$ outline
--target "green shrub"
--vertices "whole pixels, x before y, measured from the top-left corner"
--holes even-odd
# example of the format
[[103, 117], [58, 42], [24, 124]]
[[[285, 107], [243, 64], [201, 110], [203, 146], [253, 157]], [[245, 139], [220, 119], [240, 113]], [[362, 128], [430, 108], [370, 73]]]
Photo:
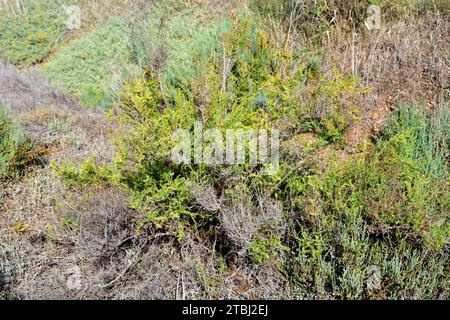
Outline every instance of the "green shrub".
[[30, 162], [34, 161], [33, 145], [29, 139], [26, 136], [21, 128], [15, 123], [9, 120], [6, 113], [3, 109], [0, 109], [0, 180], [12, 176], [17, 176], [26, 166]]
[[298, 193], [300, 198], [294, 200], [308, 212], [313, 215], [332, 214], [335, 218], [361, 216], [365, 217], [368, 222], [408, 228], [439, 248], [449, 240], [449, 225], [446, 219], [448, 208], [448, 126], [448, 110], [443, 106], [428, 118], [422, 109], [399, 107], [394, 113], [391, 121], [385, 130], [383, 136], [377, 141], [375, 154], [353, 156], [344, 163], [334, 164], [324, 177], [312, 176], [307, 178], [294, 175], [288, 181], [287, 186], [291, 196]]
[[[343, 136], [355, 112], [355, 101], [362, 91], [357, 79], [337, 72], [324, 73], [316, 57], [308, 53], [290, 52], [259, 24], [242, 17], [235, 20], [232, 29], [222, 36], [223, 43], [215, 46], [206, 58], [199, 51], [189, 60], [194, 64], [184, 79], [177, 77], [162, 77], [158, 70], [149, 65], [142, 77], [124, 84], [117, 113], [122, 130], [117, 142], [117, 156], [112, 167], [102, 168], [89, 165], [80, 169], [73, 167], [60, 170], [67, 181], [81, 182], [81, 187], [103, 183], [118, 185], [129, 193], [131, 205], [145, 214], [140, 223], [141, 227], [148, 226], [175, 236], [181, 241], [187, 230], [194, 230], [208, 239], [213, 231], [222, 250], [237, 250], [253, 263], [274, 265], [286, 274], [298, 298], [434, 298], [447, 291], [448, 277], [445, 271], [448, 255], [446, 248], [449, 242], [448, 203], [448, 110], [442, 107], [430, 115], [413, 108], [399, 107], [370, 150], [339, 158], [332, 153], [342, 154]], [[282, 131], [281, 142], [288, 150], [282, 150], [279, 171], [270, 177], [261, 173], [264, 166], [251, 164], [232, 165], [178, 164], [171, 160], [170, 153], [174, 144], [172, 133], [179, 128], [194, 133], [198, 121], [206, 128], [217, 128], [222, 134], [227, 129], [263, 129], [278, 128]], [[217, 209], [207, 210], [192, 191], [193, 187], [206, 185], [213, 189], [205, 196], [208, 200], [220, 196], [222, 201]], [[378, 288], [368, 288], [367, 283], [371, 266], [377, 267], [382, 277]], [[301, 134], [311, 139], [307, 154], [293, 152], [295, 141], [302, 141]], [[281, 228], [273, 220], [276, 216], [282, 217]], [[245, 212], [242, 219], [234, 214]], [[217, 227], [226, 235], [217, 234]], [[321, 159], [322, 152], [330, 155]]]
[[[249, 254], [252, 259], [258, 263], [261, 264], [269, 262], [274, 263], [276, 265], [280, 263], [280, 257], [283, 250], [288, 250], [288, 247], [284, 247], [281, 240], [279, 236], [271, 235], [267, 237], [263, 235], [257, 235], [254, 240], [253, 240], [249, 249]], [[280, 267], [280, 265], [277, 266]]]
[[[286, 191], [301, 216], [294, 224], [292, 241], [297, 245], [297, 254], [292, 263], [289, 273], [294, 279], [300, 296], [315, 294], [340, 298], [397, 298], [404, 297], [429, 298], [437, 295], [448, 282], [448, 278], [445, 274], [445, 260], [449, 258], [445, 248], [450, 242], [448, 171], [448, 108], [444, 105], [429, 115], [421, 108], [398, 106], [382, 135], [377, 139], [374, 152], [353, 156], [341, 163], [330, 163], [327, 173], [318, 173], [307, 176], [296, 174], [287, 180]], [[379, 288], [373, 290], [365, 287], [368, 266], [378, 266], [383, 277]], [[404, 273], [411, 272], [417, 276], [416, 282]], [[296, 277], [296, 272], [305, 275], [303, 279]], [[426, 277], [433, 279], [427, 285]], [[394, 266], [392, 259], [398, 259]]]
[[[160, 85], [159, 80], [155, 75], [147, 74], [144, 78], [125, 87], [121, 106], [123, 112], [121, 120], [126, 126], [128, 134], [122, 138], [119, 147], [119, 157], [116, 162], [122, 172], [126, 172], [126, 177], [139, 180], [127, 185], [138, 189], [140, 193], [147, 188], [143, 183], [150, 183], [155, 186], [145, 191], [143, 199], [151, 199], [155, 189], [160, 188], [168, 181], [179, 181], [181, 185], [195, 179], [206, 179], [212, 181], [219, 178], [210, 173], [207, 178], [204, 165], [190, 167], [170, 164], [170, 152], [173, 146], [172, 133], [179, 128], [193, 132], [196, 120], [202, 122], [205, 129], [215, 127], [224, 133], [226, 129], [250, 128], [255, 129], [269, 128], [276, 126], [277, 120], [281, 121], [282, 115], [291, 111], [287, 105], [277, 107], [269, 102], [267, 108], [255, 107], [254, 101], [264, 87], [271, 87], [275, 90], [281, 91], [280, 87], [284, 84], [277, 73], [282, 69], [275, 66], [280, 59], [276, 49], [270, 46], [266, 35], [244, 20], [240, 20], [234, 27], [232, 31], [224, 36], [225, 49], [235, 63], [235, 68], [230, 70], [229, 79], [224, 83], [221, 75], [223, 53], [220, 48], [213, 52], [207, 64], [203, 66], [203, 73], [186, 88], [181, 88], [175, 83], [168, 81], [164, 83], [164, 91]], [[236, 175], [246, 176], [255, 166], [236, 166]], [[207, 99], [213, 103], [199, 101], [206, 84], [208, 88]], [[182, 202], [187, 210], [190, 206], [188, 199], [183, 196]], [[256, 46], [247, 46], [245, 38]], [[165, 97], [165, 92], [172, 92], [171, 96]], [[251, 69], [252, 73], [245, 72]], [[259, 179], [258, 174], [255, 179]]]
[[384, 198], [393, 200], [392, 204], [381, 205], [382, 211], [378, 214], [378, 218], [390, 222], [407, 224], [414, 230], [420, 230], [426, 242], [434, 245], [439, 248], [448, 242], [450, 235], [450, 225], [447, 218], [449, 208], [448, 193], [448, 167], [450, 139], [449, 132], [449, 110], [445, 104], [438, 107], [429, 117], [423, 108], [398, 106], [384, 132], [383, 138], [378, 142], [379, 150], [369, 167], [373, 172], [366, 181], [373, 203], [377, 203]]
[[92, 162], [88, 160], [81, 162], [81, 165], [74, 166], [62, 164], [60, 165], [52, 164], [54, 169], [56, 170], [63, 181], [70, 187], [76, 187], [83, 188], [90, 185], [97, 185], [108, 184], [108, 181], [112, 180], [112, 173], [110, 169], [105, 167], [97, 166]]
[[278, 21], [288, 30], [292, 31], [296, 30], [307, 39], [314, 41], [319, 42], [326, 31], [330, 30], [334, 24], [340, 23], [340, 26], [351, 30], [352, 26], [351, 20], [358, 29], [367, 17], [366, 12], [368, 7], [375, 2], [376, 5], [379, 1], [355, 1], [349, 0], [327, 1], [328, 0], [314, 1], [278, 0], [252, 0], [250, 2], [252, 9], [267, 19]]
[[429, 117], [425, 108], [414, 106], [407, 107], [400, 105], [394, 111], [384, 132], [383, 139], [392, 139], [397, 135], [404, 133], [412, 140], [406, 147], [411, 147], [400, 150], [407, 156], [417, 162], [418, 168], [422, 174], [426, 174], [437, 178], [444, 179], [448, 176], [448, 166], [447, 161], [449, 156], [450, 140], [449, 110], [444, 105], [440, 106]]
[[[336, 72], [330, 77], [314, 80], [316, 74], [310, 60], [291, 63], [294, 53], [286, 52], [274, 42], [261, 26], [243, 17], [236, 21], [231, 31], [223, 35], [223, 46], [211, 46], [211, 53], [207, 58], [202, 50], [196, 52], [190, 61], [195, 65], [184, 76], [193, 78], [185, 81], [175, 75], [161, 78], [150, 69], [140, 78], [124, 85], [120, 99], [119, 121], [123, 124], [125, 134], [118, 139], [118, 154], [113, 171], [114, 183], [122, 185], [131, 191], [133, 206], [150, 212], [148, 220], [163, 227], [165, 222], [176, 222], [178, 233], [186, 223], [202, 224], [214, 218], [210, 213], [198, 211], [188, 193], [189, 185], [202, 180], [214, 185], [227, 185], [227, 191], [236, 189], [247, 190], [250, 198], [257, 188], [268, 191], [276, 186], [283, 175], [294, 167], [290, 162], [282, 163], [278, 174], [265, 177], [262, 173], [263, 166], [249, 164], [233, 166], [234, 174], [233, 183], [220, 182], [226, 166], [214, 166], [212, 173], [207, 165], [178, 165], [171, 162], [170, 153], [175, 144], [171, 136], [177, 129], [184, 129], [192, 133], [195, 129], [196, 122], [201, 122], [205, 129], [216, 128], [224, 134], [227, 129], [264, 129], [279, 128], [286, 131], [285, 140], [296, 134], [301, 126], [309, 121], [311, 114], [317, 114], [313, 101], [321, 99], [326, 100], [332, 110], [338, 98], [356, 90], [356, 81], [347, 79]], [[300, 130], [318, 132], [330, 141], [337, 141], [347, 125], [347, 118], [341, 123], [337, 109], [332, 115], [322, 112], [317, 118], [318, 127], [306, 127]], [[90, 175], [86, 176], [80, 170], [76, 173], [72, 169], [60, 171], [64, 177], [82, 181], [94, 181]], [[304, 103], [301, 99], [304, 92], [308, 93], [310, 101]], [[224, 59], [230, 62], [229, 70], [223, 70]], [[332, 124], [327, 126], [326, 120], [336, 124]]]

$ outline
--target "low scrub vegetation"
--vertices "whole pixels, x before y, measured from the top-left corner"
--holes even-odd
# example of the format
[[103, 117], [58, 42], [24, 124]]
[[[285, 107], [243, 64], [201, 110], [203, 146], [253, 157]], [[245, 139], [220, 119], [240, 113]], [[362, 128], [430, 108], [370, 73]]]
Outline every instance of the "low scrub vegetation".
[[[238, 19], [232, 30], [223, 37], [223, 48], [214, 52], [188, 87], [166, 82], [162, 86], [156, 74], [150, 73], [124, 87], [121, 99], [119, 118], [127, 133], [118, 141], [118, 156], [113, 167], [98, 167], [88, 162], [80, 169], [65, 167], [60, 170], [61, 176], [73, 185], [114, 185], [123, 187], [131, 193], [130, 205], [145, 214], [139, 224], [139, 230], [149, 225], [166, 234], [170, 234], [182, 243], [187, 233], [194, 231], [206, 236], [215, 228], [223, 231], [219, 244], [230, 264], [245, 258], [257, 264], [271, 264], [290, 280], [294, 296], [306, 298], [429, 298], [443, 293], [448, 279], [445, 273], [450, 226], [448, 220], [448, 107], [442, 106], [428, 114], [420, 107], [397, 106], [390, 119], [372, 145], [362, 146], [362, 152], [338, 161], [338, 155], [343, 149], [343, 135], [358, 111], [354, 106], [355, 101], [365, 91], [354, 77], [341, 75], [336, 69], [328, 75], [312, 56], [298, 57], [296, 65], [290, 63], [294, 52], [286, 52], [259, 26], [245, 19]], [[278, 127], [283, 129], [281, 165], [278, 174], [268, 176], [263, 174], [263, 167], [255, 165], [224, 166], [181, 165], [171, 162], [170, 151], [173, 147], [170, 134], [177, 129], [195, 130], [196, 120], [206, 128], [233, 129]], [[377, 290], [366, 289], [367, 269], [376, 265], [383, 275], [383, 282]], [[320, 169], [314, 159], [324, 151], [330, 154], [325, 169]], [[295, 154], [296, 142], [304, 136], [311, 140], [308, 148]], [[405, 271], [420, 275], [414, 283], [401, 276]], [[234, 64], [224, 72], [226, 58]], [[393, 260], [401, 264], [392, 266]]]
[[22, 67], [26, 67], [42, 61], [64, 40], [66, 29], [64, 11], [63, 5], [57, 1], [30, 1], [7, 1], [4, 9], [0, 11], [0, 56]]
[[[444, 286], [448, 283], [448, 276], [445, 271], [448, 254], [445, 248], [449, 240], [448, 201], [448, 108], [443, 106], [428, 116], [420, 108], [398, 106], [383, 133], [377, 140], [373, 150], [350, 158], [342, 163], [332, 165], [326, 172], [307, 176], [294, 176], [287, 181], [288, 193], [298, 211], [293, 234], [298, 250], [291, 265], [291, 274], [303, 275], [294, 277], [301, 297], [325, 296], [344, 298], [429, 298], [438, 296], [446, 290]], [[378, 266], [382, 276], [381, 286], [375, 291], [364, 288], [369, 266]], [[407, 271], [417, 275], [414, 281], [402, 277]]]
[[[239, 0], [222, 2], [223, 13], [213, 7], [222, 1], [111, 3], [82, 33], [56, 52], [41, 70], [53, 85], [74, 95], [84, 107], [46, 83], [38, 90], [29, 89], [40, 76], [0, 63], [0, 101], [17, 121], [0, 112], [0, 181], [6, 181], [4, 207], [11, 217], [0, 222], [0, 297], [1, 298], [50, 299], [448, 299], [450, 283], [449, 268], [450, 223], [449, 170], [450, 142], [447, 69], [444, 46], [449, 36], [445, 1], [280, 1]], [[217, 161], [220, 155], [210, 148], [215, 137], [227, 137], [228, 132], [273, 132], [266, 147], [278, 146], [275, 161], [251, 162], [256, 152], [250, 140], [241, 144], [246, 154], [244, 161], [229, 163]], [[26, 137], [40, 138], [34, 128], [48, 131], [51, 148], [41, 169], [30, 173], [23, 169], [37, 158], [39, 148]], [[380, 30], [367, 30], [367, 8], [377, 4], [384, 16]], [[7, 58], [21, 67], [40, 61], [25, 49], [19, 51], [30, 61]], [[189, 136], [182, 162], [173, 155], [183, 136], [176, 132]], [[13, 208], [22, 199], [25, 207], [32, 203], [37, 210]], [[199, 162], [196, 147], [207, 151]], [[418, 34], [435, 42], [413, 40]], [[22, 101], [17, 91], [20, 86], [26, 94]], [[214, 133], [214, 137], [203, 136], [204, 129]]]
[[181, 7], [178, 12], [164, 4], [143, 9], [136, 5], [133, 10], [118, 17], [113, 17], [105, 24], [58, 52], [54, 59], [44, 67], [43, 71], [56, 86], [63, 88], [76, 95], [86, 106], [95, 106], [110, 107], [115, 100], [115, 94], [124, 82], [141, 74], [143, 68], [161, 68], [164, 62], [164, 70], [158, 70], [161, 76], [182, 83], [191, 77], [194, 71], [192, 58], [197, 55], [206, 55], [213, 45], [227, 28], [227, 20], [216, 22], [207, 17], [204, 12]]
[[0, 109], [0, 179], [4, 179], [11, 176], [15, 176], [21, 172], [22, 172], [26, 165], [36, 159], [33, 153], [33, 145], [29, 139], [26, 136], [24, 132], [17, 123], [12, 122], [7, 116], [5, 109]]

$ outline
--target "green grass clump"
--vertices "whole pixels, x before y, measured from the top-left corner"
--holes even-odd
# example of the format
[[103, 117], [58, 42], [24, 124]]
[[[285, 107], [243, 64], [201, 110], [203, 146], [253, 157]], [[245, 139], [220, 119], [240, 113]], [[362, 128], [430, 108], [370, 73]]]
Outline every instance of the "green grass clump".
[[0, 12], [0, 56], [9, 61], [22, 67], [26, 67], [42, 61], [64, 40], [66, 29], [66, 17], [64, 7], [65, 1], [20, 1], [18, 6], [13, 4]]
[[29, 162], [33, 160], [32, 154], [33, 146], [31, 142], [26, 136], [21, 128], [15, 123], [8, 119], [5, 111], [0, 108], [0, 180], [9, 177], [13, 177], [20, 174]]

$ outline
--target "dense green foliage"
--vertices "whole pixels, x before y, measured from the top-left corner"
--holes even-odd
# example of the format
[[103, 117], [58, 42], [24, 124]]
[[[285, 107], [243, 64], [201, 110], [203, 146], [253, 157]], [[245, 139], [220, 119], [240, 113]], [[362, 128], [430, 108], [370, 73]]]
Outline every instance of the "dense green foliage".
[[18, 65], [26, 67], [42, 61], [54, 50], [56, 46], [64, 40], [66, 29], [66, 18], [64, 8], [64, 1], [55, 1], [48, 0], [44, 1], [21, 1], [16, 3], [12, 3], [5, 9], [0, 11], [0, 56]]
[[[352, 79], [335, 74], [332, 79], [324, 78], [315, 79], [309, 62], [290, 65], [289, 53], [283, 53], [283, 49], [272, 46], [267, 34], [247, 20], [239, 20], [233, 30], [224, 37], [226, 54], [235, 62], [235, 67], [231, 70], [226, 83], [222, 82], [223, 49], [219, 49], [212, 54], [207, 65], [198, 60], [203, 71], [189, 82], [190, 87], [179, 86], [179, 82], [166, 81], [163, 88], [155, 75], [147, 74], [141, 79], [127, 85], [122, 96], [121, 122], [126, 126], [128, 134], [121, 138], [115, 176], [116, 182], [124, 183], [132, 190], [135, 197], [134, 204], [141, 208], [159, 207], [150, 216], [164, 220], [171, 218], [180, 221], [197, 216], [198, 212], [190, 211], [190, 201], [187, 190], [190, 183], [205, 179], [217, 184], [222, 168], [217, 168], [217, 176], [207, 172], [204, 166], [193, 168], [164, 164], [170, 160], [170, 152], [174, 144], [172, 133], [178, 129], [194, 130], [196, 121], [201, 121], [205, 129], [216, 128], [225, 133], [225, 129], [269, 129], [273, 127], [281, 127], [289, 133], [286, 138], [295, 135], [299, 127], [303, 131], [316, 132], [323, 141], [339, 141], [348, 122], [351, 113], [346, 114], [345, 107], [333, 104], [337, 97], [357, 90]], [[237, 185], [229, 186], [229, 191], [240, 188], [249, 175], [253, 178], [246, 182], [245, 190], [256, 184], [268, 189], [276, 184], [282, 175], [267, 178], [253, 165], [243, 165], [234, 169], [239, 176]], [[314, 102], [319, 99], [330, 103], [330, 114], [335, 115], [340, 111], [339, 120], [332, 119], [330, 115], [317, 116]], [[309, 94], [310, 101], [302, 107], [298, 98], [298, 90], [309, 80], [315, 83]], [[289, 77], [283, 79], [281, 72], [289, 72]], [[208, 101], [202, 101], [207, 89]], [[283, 170], [288, 171], [291, 166], [285, 166]]]

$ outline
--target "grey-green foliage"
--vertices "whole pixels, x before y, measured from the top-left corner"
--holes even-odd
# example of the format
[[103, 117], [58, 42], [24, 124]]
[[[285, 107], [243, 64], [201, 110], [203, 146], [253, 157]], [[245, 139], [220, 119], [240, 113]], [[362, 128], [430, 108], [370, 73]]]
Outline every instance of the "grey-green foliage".
[[185, 85], [190, 79], [194, 79], [201, 71], [202, 64], [196, 60], [205, 61], [213, 50], [220, 44], [220, 36], [231, 29], [232, 25], [232, 21], [226, 18], [215, 22], [210, 22], [205, 19], [205, 12], [196, 12], [193, 10], [189, 10], [174, 17], [169, 26], [168, 43], [170, 50], [169, 56], [166, 67], [165, 77], [167, 82], [179, 82]]
[[[349, 217], [349, 219], [339, 222], [335, 229], [334, 241], [330, 244], [323, 233], [315, 239], [321, 243], [327, 251], [321, 255], [302, 252], [297, 256], [288, 262], [287, 276], [292, 279], [294, 298], [305, 299], [327, 298], [338, 299], [427, 299], [446, 298], [450, 278], [445, 270], [449, 257], [447, 252], [436, 253], [424, 251], [418, 246], [409, 243], [407, 239], [383, 240], [369, 237], [368, 226], [360, 217]], [[374, 276], [378, 278], [371, 279]]]
[[[167, 56], [163, 70], [163, 77], [168, 80], [184, 84], [195, 73], [193, 61], [199, 57], [206, 57], [213, 48], [215, 43], [219, 43], [220, 34], [227, 30], [232, 24], [226, 19], [216, 22], [209, 21], [206, 17], [206, 13], [193, 10], [184, 10], [180, 12], [175, 12], [168, 10], [163, 6], [156, 6], [148, 11], [149, 17], [144, 17], [127, 13], [123, 16], [111, 18], [108, 23], [100, 27], [58, 52], [53, 60], [44, 67], [43, 71], [55, 85], [61, 87], [78, 96], [85, 105], [105, 107], [111, 105], [114, 93], [124, 81], [139, 74], [143, 67], [149, 67], [149, 56]], [[161, 28], [162, 19], [166, 21]], [[161, 46], [161, 42], [166, 43], [165, 47]], [[141, 18], [144, 21], [134, 21]]]
[[198, 60], [205, 62], [209, 55], [220, 43], [220, 36], [231, 29], [232, 25], [231, 20], [227, 18], [221, 18], [216, 21], [211, 21], [207, 11], [196, 8], [187, 9], [177, 12], [163, 6], [155, 6], [150, 11], [136, 15], [137, 20], [129, 24], [129, 44], [132, 61], [142, 67], [156, 68], [159, 70], [151, 70], [162, 73], [163, 80], [171, 84], [184, 86], [199, 74], [201, 65]]
[[419, 164], [424, 174], [431, 174], [438, 177], [447, 177], [448, 171], [448, 162], [450, 143], [450, 139], [449, 110], [447, 104], [441, 104], [429, 117], [425, 108], [421, 107], [399, 105], [393, 113], [385, 130], [384, 137], [388, 139], [401, 132], [409, 132], [414, 140], [412, 153], [413, 157]]
[[8, 118], [5, 110], [0, 109], [0, 179], [7, 177], [5, 176], [15, 175], [18, 170], [22, 169], [29, 159], [28, 154], [32, 150], [32, 145], [22, 129], [18, 124], [13, 122]]
[[43, 68], [44, 74], [49, 77], [52, 83], [59, 87], [66, 89], [71, 93], [77, 95], [84, 104], [89, 105], [94, 105], [105, 106], [109, 104], [110, 100], [109, 96], [110, 88], [114, 79], [114, 74], [119, 66], [122, 69], [126, 67], [128, 58], [126, 25], [122, 19], [118, 18], [112, 18], [107, 25], [98, 27], [95, 31], [77, 40], [71, 45], [64, 48], [57, 53], [54, 59]]

